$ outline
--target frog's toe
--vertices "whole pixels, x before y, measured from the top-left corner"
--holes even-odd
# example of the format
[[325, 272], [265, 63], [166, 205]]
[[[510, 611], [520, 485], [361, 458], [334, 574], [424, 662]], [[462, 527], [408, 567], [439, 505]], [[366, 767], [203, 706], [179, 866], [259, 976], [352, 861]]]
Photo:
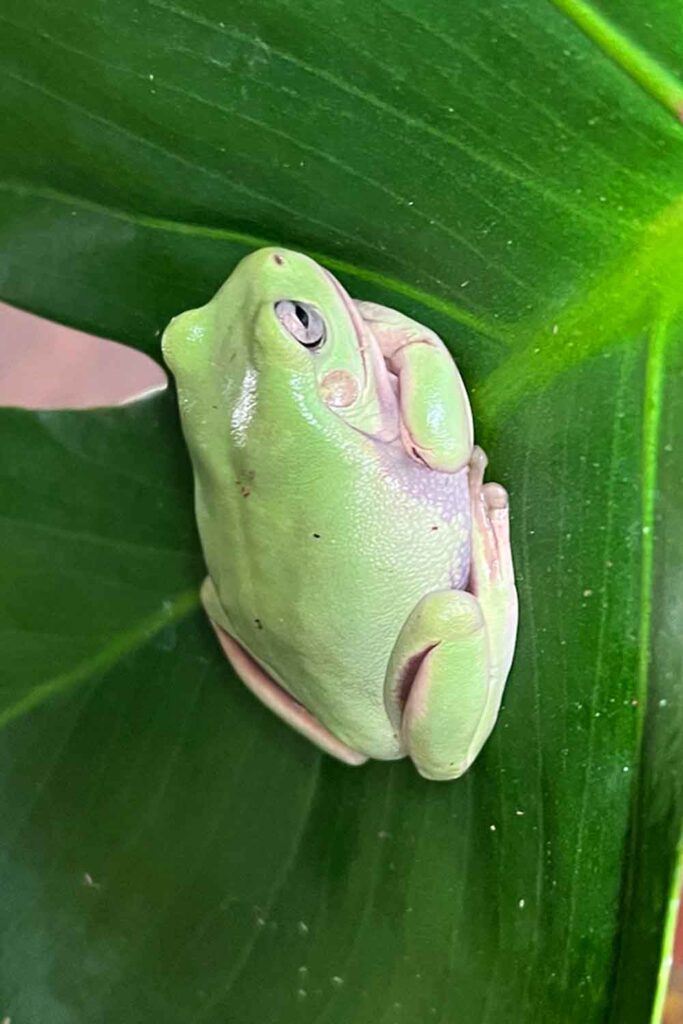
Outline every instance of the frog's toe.
[[482, 487], [482, 492], [488, 511], [507, 509], [509, 504], [508, 494], [505, 488], [500, 484], [491, 482], [486, 484]]
[[470, 487], [473, 492], [477, 491], [482, 487], [483, 479], [488, 460], [486, 454], [480, 446], [476, 445], [473, 448], [469, 464], [469, 471]]

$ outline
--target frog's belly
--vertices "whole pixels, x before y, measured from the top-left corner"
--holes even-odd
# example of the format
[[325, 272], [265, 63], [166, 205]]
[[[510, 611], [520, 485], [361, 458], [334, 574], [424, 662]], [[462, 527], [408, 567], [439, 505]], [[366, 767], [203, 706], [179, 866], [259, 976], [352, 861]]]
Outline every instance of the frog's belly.
[[[442, 474], [411, 467], [399, 477], [394, 470], [369, 502], [362, 481], [338, 502], [311, 502], [280, 523], [270, 523], [268, 546], [255, 552], [247, 534], [232, 551], [250, 554], [221, 578], [239, 582], [220, 594], [224, 626], [284, 689], [316, 716], [333, 734], [355, 749], [373, 758], [392, 759], [404, 754], [385, 711], [383, 695], [386, 669], [395, 641], [408, 616], [425, 593], [466, 586], [470, 559], [470, 515], [466, 468], [456, 474]], [[255, 502], [248, 523], [258, 513]], [[258, 536], [266, 535], [261, 525]]]

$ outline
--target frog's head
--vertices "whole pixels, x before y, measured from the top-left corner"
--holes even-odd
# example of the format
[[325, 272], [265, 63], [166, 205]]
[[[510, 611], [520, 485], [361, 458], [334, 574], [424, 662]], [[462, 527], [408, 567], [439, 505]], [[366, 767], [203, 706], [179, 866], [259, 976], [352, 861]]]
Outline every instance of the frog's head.
[[192, 402], [192, 397], [220, 396], [220, 401], [235, 407], [247, 379], [267, 381], [270, 388], [291, 393], [309, 409], [324, 406], [361, 431], [388, 441], [398, 433], [398, 411], [394, 390], [379, 347], [347, 293], [332, 274], [308, 257], [282, 248], [263, 248], [244, 258], [208, 305], [176, 317], [167, 328], [162, 341], [164, 355], [177, 380], [182, 400]]

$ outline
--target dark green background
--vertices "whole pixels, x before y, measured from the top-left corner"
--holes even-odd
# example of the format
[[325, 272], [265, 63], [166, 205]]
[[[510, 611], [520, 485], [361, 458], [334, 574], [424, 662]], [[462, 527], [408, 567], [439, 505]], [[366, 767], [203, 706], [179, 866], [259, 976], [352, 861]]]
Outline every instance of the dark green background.
[[[191, 482], [170, 392], [115, 410], [51, 413], [4, 411], [0, 419], [1, 608], [0, 1009], [16, 1024], [377, 1024], [647, 1024], [655, 996], [680, 834], [683, 428], [683, 128], [655, 93], [658, 75], [683, 76], [682, 14], [674, 1], [592, 8], [629, 35], [616, 62], [577, 28], [578, 2], [565, 14], [546, 0], [489, 4], [424, 0], [278, 2], [5, 0], [1, 14], [4, 140], [0, 157], [0, 292], [8, 301], [159, 355], [158, 336], [172, 314], [207, 300], [241, 255], [265, 239], [322, 255], [355, 295], [389, 303], [432, 325], [449, 344], [472, 392], [478, 439], [490, 452], [491, 476], [510, 488], [521, 613], [519, 646], [499, 726], [473, 770], [453, 785], [424, 782], [407, 763], [350, 769], [325, 758], [259, 706], [231, 675], [196, 604], [202, 568], [192, 521]], [[639, 86], [623, 70], [628, 56], [656, 61]]]

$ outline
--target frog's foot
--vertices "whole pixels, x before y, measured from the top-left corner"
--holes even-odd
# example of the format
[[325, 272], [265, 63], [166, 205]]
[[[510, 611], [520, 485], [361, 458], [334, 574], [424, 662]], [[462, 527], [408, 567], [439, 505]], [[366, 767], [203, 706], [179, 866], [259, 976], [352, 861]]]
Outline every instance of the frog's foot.
[[474, 446], [469, 465], [469, 485], [473, 526], [473, 562], [470, 576], [479, 576], [479, 584], [483, 585], [484, 577], [492, 583], [496, 581], [514, 583], [509, 537], [509, 505], [507, 491], [497, 483], [482, 484], [488, 459], [480, 446]]
[[359, 765], [368, 760], [366, 756], [355, 751], [338, 739], [315, 718], [304, 706], [299, 703], [272, 678], [251, 656], [245, 649], [212, 619], [210, 619], [212, 625], [225, 654], [238, 676], [259, 700], [288, 724], [327, 753], [350, 765]]
[[482, 450], [475, 446], [470, 464], [470, 493], [472, 517], [472, 559], [468, 589], [480, 602], [490, 637], [492, 662], [498, 693], [497, 709], [514, 652], [517, 628], [518, 606], [509, 534], [509, 505], [507, 491], [497, 483], [481, 484], [487, 459]]
[[514, 654], [518, 620], [518, 605], [509, 535], [509, 505], [507, 491], [497, 483], [482, 483], [487, 460], [483, 451], [475, 446], [470, 464], [470, 492], [472, 515], [472, 559], [469, 583], [469, 589], [479, 602], [483, 614], [488, 638], [490, 682], [488, 699], [477, 740], [480, 749], [492, 730], [498, 714], [505, 685]]

